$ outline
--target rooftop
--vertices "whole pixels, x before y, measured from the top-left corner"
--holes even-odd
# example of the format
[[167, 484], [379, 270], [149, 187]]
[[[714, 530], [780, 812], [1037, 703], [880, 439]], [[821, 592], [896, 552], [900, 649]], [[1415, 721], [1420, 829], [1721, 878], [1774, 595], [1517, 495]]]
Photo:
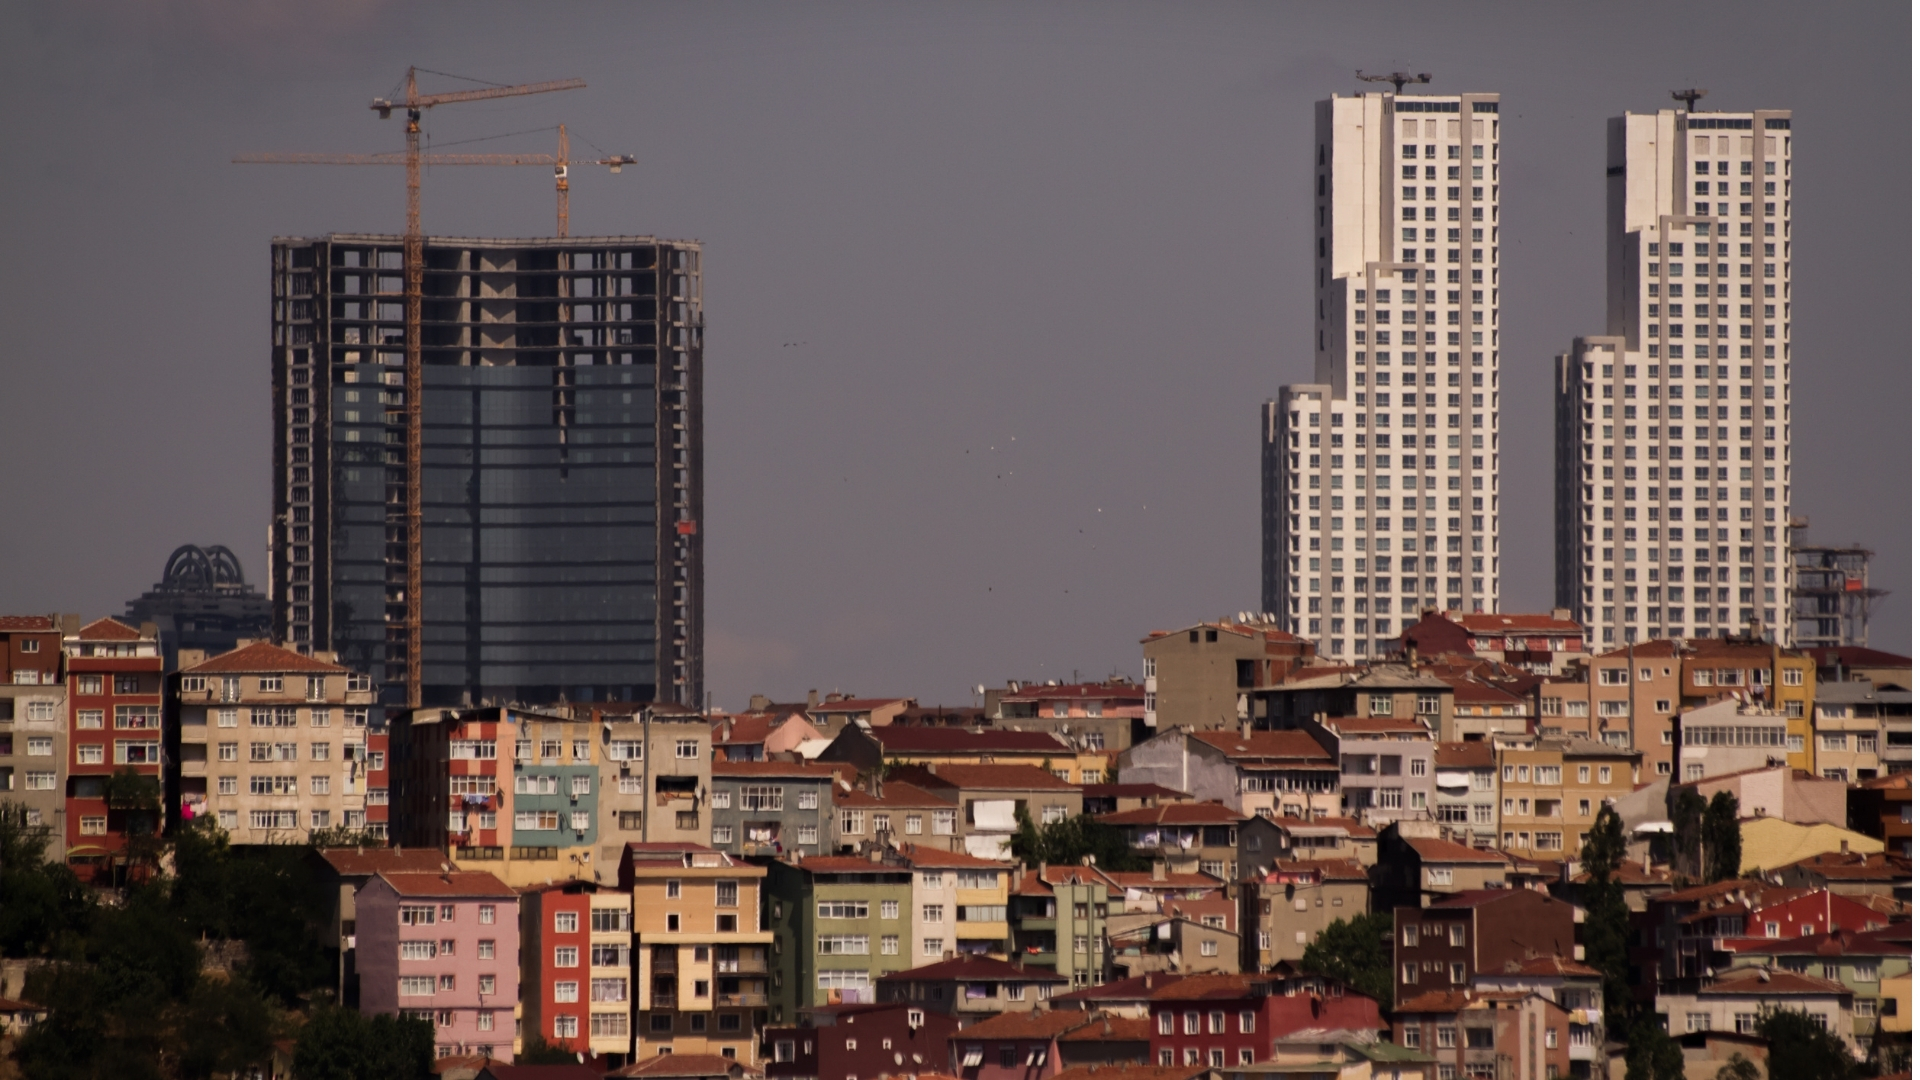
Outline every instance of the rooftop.
[[923, 966], [890, 973], [881, 977], [880, 982], [950, 981], [1068, 982], [1067, 978], [1047, 968], [1021, 966], [986, 957], [958, 957], [953, 959], [934, 962]]
[[1061, 739], [1052, 733], [996, 729], [929, 727], [904, 727], [888, 725], [867, 731], [887, 753], [1002, 753], [1013, 752], [1042, 753], [1069, 753], [1072, 749]]
[[1043, 1011], [1037, 1003], [1031, 1010], [1018, 1010], [1003, 1012], [962, 1029], [949, 1036], [949, 1040], [1018, 1039], [1048, 1039], [1079, 1027], [1098, 1024], [1099, 1015], [1075, 1010]]
[[345, 876], [369, 876], [384, 872], [439, 873], [445, 864], [445, 854], [435, 848], [405, 848], [366, 847], [362, 848], [320, 848], [317, 853], [339, 874]]
[[383, 870], [377, 873], [378, 878], [387, 882], [401, 897], [501, 897], [516, 900], [519, 893], [490, 873], [473, 871], [427, 872], [396, 871]]
[[1411, 837], [1404, 839], [1404, 843], [1414, 851], [1424, 862], [1505, 863], [1507, 859], [1500, 853], [1475, 848], [1439, 838]]
[[77, 635], [79, 641], [137, 641], [143, 639], [140, 631], [114, 618], [106, 617], [94, 621], [81, 628]]
[[206, 660], [185, 670], [193, 674], [302, 672], [331, 674], [348, 672], [347, 668], [313, 658], [283, 647], [264, 642], [254, 642]]
[[926, 788], [944, 787], [965, 789], [1078, 791], [1077, 787], [1046, 770], [1032, 765], [1006, 764], [967, 764], [943, 762], [919, 766], [911, 766], [898, 773], [905, 779]]
[[1459, 742], [1440, 742], [1435, 745], [1435, 769], [1461, 769], [1492, 768], [1495, 764], [1492, 744], [1483, 740]]
[[1720, 976], [1696, 992], [1701, 996], [1781, 995], [1789, 996], [1833, 994], [1851, 996], [1852, 991], [1840, 983], [1809, 975], [1778, 969], [1735, 969]]
[[[832, 780], [840, 771], [830, 764], [819, 764], [806, 762], [766, 761], [731, 761], [715, 760], [710, 767], [714, 777], [749, 777], [772, 776]], [[852, 766], [843, 766], [850, 772]]]
[[1097, 816], [1096, 820], [1109, 825], [1149, 825], [1160, 824], [1183, 825], [1217, 825], [1236, 824], [1245, 820], [1247, 816], [1216, 802], [1175, 802], [1142, 807]]
[[1228, 731], [1189, 732], [1188, 736], [1220, 751], [1231, 761], [1242, 763], [1265, 760], [1333, 765], [1332, 756], [1304, 731], [1288, 730], [1284, 731], [1255, 731], [1243, 733]]

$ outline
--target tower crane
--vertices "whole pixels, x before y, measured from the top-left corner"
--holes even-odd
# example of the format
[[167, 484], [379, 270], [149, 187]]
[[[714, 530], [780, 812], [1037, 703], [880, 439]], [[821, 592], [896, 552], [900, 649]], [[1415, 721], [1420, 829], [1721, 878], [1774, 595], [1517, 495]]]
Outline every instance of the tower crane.
[[[370, 155], [374, 158], [394, 157], [395, 161], [324, 161], [337, 155], [252, 155], [236, 161], [310, 164], [405, 164], [407, 205], [404, 241], [406, 481], [405, 521], [406, 559], [402, 627], [405, 649], [405, 686], [407, 707], [418, 708], [422, 702], [423, 555], [422, 550], [422, 396], [421, 317], [424, 245], [420, 222], [420, 175], [424, 157], [420, 149], [420, 119], [426, 110], [437, 106], [584, 88], [587, 82], [578, 78], [427, 94], [418, 93], [417, 68], [408, 68], [400, 97], [375, 98], [369, 107], [385, 120], [396, 110], [406, 111], [405, 149], [402, 155]], [[559, 191], [561, 232], [565, 234], [567, 198], [565, 137], [562, 133], [562, 152], [553, 159], [524, 161], [443, 161], [450, 164], [554, 164]], [[433, 155], [437, 157], [492, 157], [497, 155]]]

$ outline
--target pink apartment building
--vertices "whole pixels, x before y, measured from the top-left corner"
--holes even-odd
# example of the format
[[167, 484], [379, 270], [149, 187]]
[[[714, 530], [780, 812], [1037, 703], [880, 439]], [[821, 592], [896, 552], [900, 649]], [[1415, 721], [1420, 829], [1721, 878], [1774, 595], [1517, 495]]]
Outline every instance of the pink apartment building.
[[361, 1009], [365, 1015], [398, 1013], [423, 1017], [433, 1021], [437, 1055], [473, 1053], [507, 1057], [514, 1046], [515, 1007], [519, 997], [519, 918], [517, 893], [490, 873], [453, 871], [440, 873], [384, 872], [369, 878], [356, 894], [357, 946]]

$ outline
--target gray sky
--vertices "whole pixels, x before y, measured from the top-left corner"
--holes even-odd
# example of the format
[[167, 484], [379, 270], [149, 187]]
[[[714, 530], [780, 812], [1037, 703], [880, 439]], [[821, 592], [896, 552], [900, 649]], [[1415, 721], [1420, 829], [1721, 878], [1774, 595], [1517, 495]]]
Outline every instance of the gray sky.
[[[1353, 69], [1433, 71], [1435, 91], [1504, 94], [1504, 607], [1532, 611], [1552, 604], [1551, 358], [1577, 334], [1603, 332], [1604, 129], [1608, 115], [1670, 106], [1669, 89], [1709, 87], [1704, 107], [1796, 110], [1796, 511], [1813, 516], [1818, 536], [1877, 549], [1875, 645], [1906, 651], [1909, 625], [1910, 11], [1897, 4], [549, 4], [12, 4], [1, 13], [0, 396], [0, 611], [119, 613], [180, 543], [228, 544], [259, 582], [269, 508], [268, 241], [273, 235], [401, 229], [400, 170], [230, 166], [243, 150], [398, 150], [403, 131], [365, 108], [411, 65], [506, 83], [583, 76], [588, 90], [434, 110], [426, 124], [434, 144], [554, 125], [642, 162], [620, 176], [575, 170], [574, 234], [649, 233], [707, 243], [708, 685], [729, 709], [757, 690], [788, 699], [813, 687], [961, 703], [977, 681], [1135, 673], [1145, 632], [1258, 605], [1258, 405], [1282, 383], [1311, 376], [1311, 116], [1315, 98], [1358, 91]], [[424, 181], [425, 228], [450, 235], [544, 236], [553, 230], [552, 181], [539, 169], [439, 169]], [[548, 133], [460, 148], [552, 150]]]

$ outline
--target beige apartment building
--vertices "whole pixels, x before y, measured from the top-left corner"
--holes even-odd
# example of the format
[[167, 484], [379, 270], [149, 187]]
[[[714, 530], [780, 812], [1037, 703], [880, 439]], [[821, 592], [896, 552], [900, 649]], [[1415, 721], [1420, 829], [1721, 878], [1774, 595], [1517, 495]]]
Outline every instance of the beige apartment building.
[[712, 723], [702, 714], [673, 705], [649, 705], [627, 714], [609, 713], [603, 704], [588, 715], [605, 733], [604, 750], [600, 759], [599, 844], [595, 861], [605, 872], [617, 866], [627, 843], [635, 842], [667, 842], [707, 846], [712, 836]]
[[631, 892], [636, 981], [634, 1047], [636, 1060], [664, 1053], [726, 1055], [748, 1066], [756, 1063], [756, 1028], [764, 1024], [767, 1010], [773, 932], [761, 928], [761, 901], [767, 870], [700, 844], [635, 842], [626, 844], [617, 872], [620, 887]]
[[1608, 801], [1634, 792], [1638, 775], [1639, 753], [1624, 747], [1610, 746], [1587, 738], [1562, 736], [1519, 741], [1495, 748], [1499, 769], [1499, 847], [1509, 853], [1556, 860], [1577, 857], [1597, 814]]
[[1158, 730], [1182, 726], [1194, 731], [1235, 730], [1249, 717], [1249, 693], [1253, 688], [1284, 680], [1293, 670], [1312, 661], [1313, 645], [1270, 622], [1224, 622], [1199, 624], [1173, 631], [1155, 631], [1142, 640], [1145, 726]]
[[235, 844], [303, 843], [315, 831], [338, 827], [358, 829], [366, 825], [368, 712], [375, 699], [369, 678], [332, 662], [331, 654], [304, 655], [266, 642], [251, 642], [209, 659], [200, 650], [181, 650], [181, 671], [173, 677], [178, 751], [173, 758], [182, 821], [213, 815]]

